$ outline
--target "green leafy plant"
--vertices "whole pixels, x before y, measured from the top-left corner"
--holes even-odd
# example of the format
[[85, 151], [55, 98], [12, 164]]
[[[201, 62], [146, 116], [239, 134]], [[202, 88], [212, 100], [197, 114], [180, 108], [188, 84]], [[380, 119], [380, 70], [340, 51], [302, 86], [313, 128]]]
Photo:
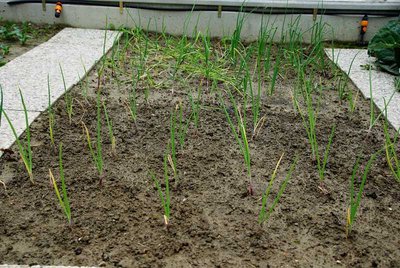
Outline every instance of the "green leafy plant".
[[266, 189], [262, 197], [262, 206], [258, 218], [259, 224], [261, 224], [267, 221], [274, 210], [280, 199], [287, 185], [288, 181], [289, 181], [296, 166], [298, 161], [298, 157], [297, 155], [295, 159], [290, 167], [290, 168], [282, 184], [281, 185], [277, 194], [267, 212], [267, 201], [274, 183], [277, 173], [280, 164], [283, 158], [284, 154], [283, 153], [277, 163], [273, 173], [272, 174], [270, 180]]
[[8, 55], [10, 51], [10, 45], [2, 44], [0, 44], [0, 49], [2, 52], [1, 51], [2, 56]]
[[360, 205], [363, 192], [368, 174], [371, 168], [373, 163], [377, 156], [381, 151], [379, 151], [372, 155], [369, 160], [364, 170], [359, 188], [357, 194], [355, 191], [355, 178], [359, 169], [360, 163], [360, 157], [358, 157], [354, 166], [352, 174], [350, 178], [350, 203], [347, 210], [346, 231], [346, 236], [347, 238], [350, 234], [355, 221], [358, 209]]
[[62, 196], [57, 185], [57, 183], [52, 172], [50, 168], [49, 171], [49, 175], [55, 192], [60, 205], [63, 210], [64, 214], [66, 217], [69, 224], [71, 225], [72, 221], [71, 216], [71, 211], [70, 204], [67, 192], [67, 185], [66, 187], [64, 172], [62, 160], [62, 143], [60, 143], [59, 150], [59, 170], [60, 174], [61, 186]]
[[25, 119], [25, 123], [26, 131], [25, 129], [26, 138], [26, 142], [22, 142], [19, 138], [19, 137], [10, 119], [4, 109], [2, 111], [9, 125], [12, 130], [14, 137], [16, 141], [21, 158], [25, 166], [27, 172], [29, 176], [30, 181], [34, 184], [33, 174], [32, 170], [33, 166], [32, 161], [31, 136], [28, 115], [25, 103], [21, 90], [19, 89], [20, 96], [24, 112]]
[[376, 33], [369, 43], [368, 48], [368, 54], [377, 58], [375, 65], [380, 69], [395, 75], [399, 75], [400, 61], [400, 19], [390, 21], [382, 28]]
[[22, 27], [22, 28], [15, 24], [8, 22], [4, 24], [6, 25], [1, 26], [0, 29], [0, 38], [6, 40], [17, 40], [22, 44], [20, 45], [25, 45], [27, 41], [32, 37], [27, 34], [27, 30], [26, 27]]
[[168, 156], [164, 155], [163, 168], [164, 166], [164, 177], [165, 189], [165, 193], [163, 193], [160, 182], [158, 180], [154, 174], [155, 173], [150, 173], [151, 177], [153, 180], [156, 186], [164, 211], [164, 222], [167, 227], [170, 221], [170, 200], [171, 202], [170, 194], [169, 181], [168, 170], [167, 161], [167, 157]]

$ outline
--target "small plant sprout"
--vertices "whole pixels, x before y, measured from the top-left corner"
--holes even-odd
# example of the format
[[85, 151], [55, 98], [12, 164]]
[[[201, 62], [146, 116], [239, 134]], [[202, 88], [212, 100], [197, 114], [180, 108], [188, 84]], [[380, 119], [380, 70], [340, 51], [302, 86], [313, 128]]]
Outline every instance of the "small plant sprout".
[[108, 129], [109, 136], [111, 144], [112, 149], [112, 153], [115, 155], [116, 155], [116, 139], [113, 133], [113, 123], [111, 119], [109, 117], [106, 106], [104, 102], [102, 102], [104, 113]]
[[54, 135], [55, 117], [51, 102], [51, 89], [50, 84], [49, 75], [47, 76], [48, 90], [48, 107], [49, 125], [49, 133], [51, 145], [54, 149], [55, 148]]
[[71, 217], [71, 211], [70, 204], [67, 192], [67, 187], [65, 181], [64, 171], [62, 161], [62, 143], [60, 143], [59, 150], [59, 167], [61, 184], [61, 188], [62, 194], [61, 194], [57, 185], [57, 183], [51, 170], [50, 168], [49, 171], [49, 175], [57, 197], [61, 207], [62, 208], [65, 215], [70, 226], [72, 222]]
[[279, 189], [278, 193], [269, 209], [267, 210], [267, 200], [269, 196], [275, 180], [277, 173], [279, 167], [284, 155], [284, 153], [283, 153], [277, 163], [273, 173], [272, 174], [269, 182], [265, 192], [264, 193], [262, 197], [262, 205], [260, 213], [258, 218], [259, 224], [262, 224], [267, 221], [274, 210], [280, 199], [288, 183], [297, 164], [298, 159], [297, 155], [290, 168], [284, 180]]
[[169, 182], [168, 169], [167, 160], [167, 156], [164, 155], [164, 159], [163, 163], [164, 169], [164, 177], [165, 189], [165, 193], [163, 193], [160, 183], [154, 174], [155, 173], [150, 173], [151, 176], [156, 186], [164, 211], [164, 222], [166, 226], [168, 226], [170, 219], [170, 199]]
[[16, 131], [16, 130], [7, 114], [3, 108], [3, 111], [2, 111], [12, 131], [17, 144], [20, 155], [23, 162], [25, 166], [27, 172], [29, 176], [30, 181], [34, 184], [34, 182], [32, 170], [33, 167], [32, 160], [31, 139], [29, 123], [27, 110], [21, 90], [19, 88], [19, 91], [23, 108], [24, 112], [25, 119], [25, 123], [26, 131], [25, 130], [26, 138], [26, 142], [24, 143], [20, 140]]
[[70, 124], [72, 123], [73, 107], [73, 99], [71, 93], [67, 91], [67, 90], [64, 73], [62, 68], [61, 63], [59, 66], [63, 82], [64, 90], [65, 101], [66, 105], [66, 109]]
[[387, 119], [385, 119], [383, 125], [385, 141], [385, 151], [387, 163], [393, 175], [398, 182], [400, 182], [400, 161], [396, 151], [398, 141], [399, 137], [400, 129], [395, 133], [393, 140], [390, 136], [389, 129], [389, 125], [387, 121]]
[[98, 92], [97, 95], [97, 117], [96, 138], [96, 152], [94, 149], [94, 145], [91, 140], [90, 136], [89, 131], [84, 122], [82, 122], [82, 123], [90, 152], [91, 155], [97, 169], [99, 177], [99, 184], [101, 185], [102, 183], [104, 166], [102, 152], [101, 128], [101, 107], [100, 92]]
[[193, 114], [186, 120], [186, 124], [183, 116], [183, 109], [182, 104], [183, 103], [179, 102], [176, 107], [176, 109], [178, 112], [179, 113], [174, 115], [177, 116], [178, 114], [178, 140], [180, 145], [180, 149], [183, 150], [190, 122], [191, 122], [191, 118]]
[[360, 157], [358, 157], [354, 166], [350, 180], [350, 202], [346, 215], [347, 220], [346, 221], [346, 237], [349, 237], [354, 223], [356, 218], [357, 212], [361, 202], [361, 199], [365, 185], [368, 174], [371, 168], [373, 163], [377, 156], [381, 151], [381, 150], [371, 156], [364, 170], [359, 188], [359, 189], [356, 195], [355, 190], [355, 179], [357, 175], [359, 168]]
[[174, 109], [171, 114], [170, 125], [170, 134], [169, 147], [170, 157], [169, 161], [172, 168], [174, 172], [174, 176], [178, 175], [177, 174], [177, 166], [176, 147], [176, 117]]
[[[248, 186], [248, 192], [251, 196], [254, 193], [252, 185], [251, 170], [250, 149], [247, 136], [246, 129], [246, 114], [244, 110], [243, 117], [240, 110], [240, 106], [237, 105], [231, 92], [229, 92], [230, 99], [233, 107], [239, 130], [238, 131], [236, 127], [233, 122], [226, 106], [222, 97], [220, 93], [220, 103], [222, 107], [229, 125], [236, 140], [240, 150], [243, 156], [247, 171], [248, 181], [249, 185]], [[246, 107], [246, 101], [245, 99], [244, 107]]]
[[191, 112], [195, 129], [197, 130], [199, 125], [199, 119], [201, 108], [201, 94], [202, 96], [201, 84], [198, 89], [196, 101], [193, 97], [192, 93], [190, 91], [188, 95], [190, 104], [191, 106]]

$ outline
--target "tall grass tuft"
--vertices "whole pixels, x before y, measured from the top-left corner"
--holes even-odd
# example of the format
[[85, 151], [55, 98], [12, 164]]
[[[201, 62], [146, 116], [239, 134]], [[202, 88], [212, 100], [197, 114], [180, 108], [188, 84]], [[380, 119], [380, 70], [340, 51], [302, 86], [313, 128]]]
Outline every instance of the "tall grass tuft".
[[259, 224], [261, 224], [267, 221], [278, 203], [287, 185], [288, 181], [289, 181], [296, 166], [298, 161], [298, 156], [295, 158], [283, 182], [280, 187], [278, 192], [270, 207], [267, 212], [267, 200], [269, 196], [276, 177], [278, 169], [283, 158], [284, 154], [282, 154], [276, 165], [276, 166], [268, 184], [267, 188], [262, 197], [262, 206], [258, 218]]
[[[244, 109], [243, 116], [241, 110], [240, 112], [241, 107], [237, 105], [231, 92], [228, 91], [231, 102], [233, 106], [234, 112], [238, 125], [238, 131], [233, 121], [230, 114], [220, 93], [220, 104], [222, 107], [225, 114], [226, 118], [241, 152], [244, 160], [247, 171], [248, 183], [249, 184], [248, 189], [248, 193], [252, 195], [254, 193], [252, 185], [251, 161], [250, 156], [250, 149], [246, 131], [246, 112]], [[247, 102], [245, 97], [244, 108]]]
[[10, 119], [4, 109], [3, 108], [3, 113], [9, 125], [12, 130], [14, 137], [16, 141], [21, 158], [25, 166], [27, 172], [29, 176], [30, 181], [34, 184], [33, 174], [32, 170], [33, 166], [32, 161], [31, 136], [29, 122], [27, 110], [23, 96], [21, 90], [19, 89], [20, 96], [24, 112], [25, 119], [25, 123], [26, 131], [25, 129], [26, 138], [26, 142], [24, 143], [20, 140], [14, 127]]
[[67, 187], [65, 181], [64, 171], [62, 161], [62, 143], [60, 143], [59, 150], [59, 167], [61, 184], [62, 196], [57, 185], [57, 183], [52, 172], [50, 168], [49, 171], [49, 175], [57, 197], [60, 205], [63, 210], [64, 214], [66, 217], [69, 224], [71, 225], [72, 221], [71, 216], [71, 211], [70, 204], [67, 192]]

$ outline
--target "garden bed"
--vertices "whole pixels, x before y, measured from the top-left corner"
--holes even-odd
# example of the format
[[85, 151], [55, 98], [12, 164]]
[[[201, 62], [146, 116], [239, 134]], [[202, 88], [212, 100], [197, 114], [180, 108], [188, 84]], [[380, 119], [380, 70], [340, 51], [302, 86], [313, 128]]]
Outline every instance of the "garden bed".
[[49, 39], [62, 29], [62, 26], [58, 25], [39, 25], [26, 22], [27, 23], [15, 23], [2, 21], [0, 24], [0, 66], [3, 65]]
[[[400, 186], [390, 171], [383, 151], [377, 155], [368, 174], [357, 217], [350, 233], [346, 236], [347, 209], [350, 201], [350, 179], [356, 159], [360, 156], [360, 168], [356, 178], [356, 192], [368, 160], [386, 144], [382, 120], [377, 120], [370, 129], [370, 103], [362, 99], [343, 74], [337, 71], [322, 53], [319, 61], [309, 64], [303, 70], [302, 85], [312, 80], [312, 106], [318, 114], [316, 131], [321, 157], [328, 145], [332, 126], [336, 126], [323, 181], [313, 156], [302, 116], [306, 116], [308, 107], [301, 95], [295, 96], [300, 76], [293, 55], [311, 56], [313, 51], [309, 46], [271, 45], [269, 66], [257, 77], [257, 44], [239, 45], [231, 51], [233, 41], [200, 39], [190, 40], [133, 31], [125, 34], [104, 61], [53, 107], [55, 115], [54, 139], [56, 149], [62, 141], [64, 171], [71, 208], [72, 225], [64, 217], [49, 177], [49, 167], [58, 179], [59, 153], [50, 143], [48, 114], [41, 115], [31, 126], [34, 185], [30, 181], [15, 145], [0, 158], [0, 178], [5, 181], [7, 189], [0, 188], [0, 259], [3, 263], [138, 267], [186, 267], [190, 266], [209, 267], [282, 267], [337, 266], [360, 267], [400, 267], [399, 241], [400, 237]], [[177, 114], [178, 127], [181, 110], [183, 125], [188, 127], [183, 149], [176, 139], [176, 176], [173, 171], [173, 161], [165, 161], [169, 176], [171, 203], [169, 225], [165, 225], [160, 197], [150, 173], [163, 182], [164, 160], [171, 156], [171, 114]], [[102, 99], [113, 122], [113, 131], [116, 141], [116, 153], [113, 153], [103, 109], [101, 112], [101, 127], [104, 173], [100, 178], [89, 150], [82, 122], [86, 125], [94, 144], [97, 124], [97, 91], [100, 84]], [[283, 155], [267, 205], [271, 205], [291, 166], [297, 156], [297, 164], [275, 209], [268, 220], [261, 224], [258, 219], [264, 193], [279, 159]], [[251, 159], [251, 192], [245, 162], [232, 130], [238, 131], [234, 105], [228, 93], [241, 105], [241, 116], [246, 115], [248, 140]], [[252, 79], [253, 95], [257, 92], [259, 78], [262, 91], [259, 118], [266, 116], [254, 133], [253, 108], [248, 91], [243, 86], [247, 71]], [[73, 111], [71, 123], [66, 108], [68, 97], [73, 97]], [[197, 128], [193, 119], [196, 107], [200, 107]], [[345, 94], [339, 97], [338, 91], [345, 84]], [[206, 60], [207, 47], [211, 48], [210, 58]], [[233, 130], [228, 123], [228, 117], [233, 121]], [[243, 101], [243, 96], [248, 96], [247, 105]], [[161, 183], [161, 190], [165, 192], [165, 183]]]

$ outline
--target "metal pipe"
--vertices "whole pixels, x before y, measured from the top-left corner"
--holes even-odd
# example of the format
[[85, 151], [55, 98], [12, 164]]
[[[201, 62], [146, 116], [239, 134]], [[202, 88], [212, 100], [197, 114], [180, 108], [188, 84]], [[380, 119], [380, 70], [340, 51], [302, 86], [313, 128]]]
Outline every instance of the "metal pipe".
[[[390, 0], [383, 3], [370, 3], [366, 2], [356, 5], [357, 1], [349, 1], [345, 2], [339, 1], [325, 1], [322, 6], [321, 1], [315, 1], [303, 2], [300, 6], [299, 1], [293, 1], [289, 2], [272, 0], [268, 1], [247, 1], [245, 5], [238, 1], [234, 6], [235, 1], [195, 1], [200, 4], [193, 4], [193, 1], [170, 1], [155, 1], [149, 0], [147, 1], [124, 1], [124, 7], [129, 8], [136, 8], [152, 10], [185, 11], [218, 11], [219, 7], [222, 6], [222, 11], [241, 11], [250, 13], [275, 14], [313, 14], [316, 8], [318, 14], [334, 15], [355, 14], [365, 14], [381, 16], [398, 16], [400, 13], [400, 4]], [[78, 5], [111, 6], [119, 7], [120, 1], [102, 0], [65, 0], [63, 4]], [[8, 5], [16, 5], [28, 3], [38, 3], [42, 0], [12, 0], [7, 2]], [[49, 0], [48, 3], [56, 3], [56, 0]]]

